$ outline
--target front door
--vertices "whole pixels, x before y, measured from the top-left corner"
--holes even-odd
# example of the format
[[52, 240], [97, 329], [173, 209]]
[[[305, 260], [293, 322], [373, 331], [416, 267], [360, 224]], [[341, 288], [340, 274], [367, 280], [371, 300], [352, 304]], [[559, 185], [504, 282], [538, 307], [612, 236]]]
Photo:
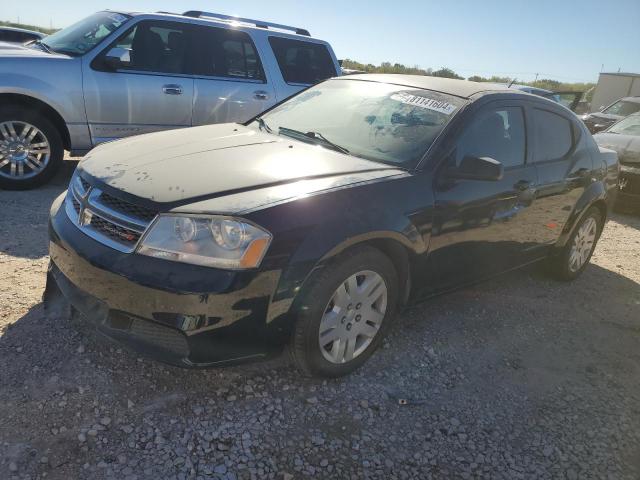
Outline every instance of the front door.
[[[539, 233], [533, 229], [532, 208], [537, 180], [536, 169], [527, 163], [527, 140], [524, 117], [524, 109], [516, 103], [493, 102], [481, 109], [464, 129], [447, 158], [435, 174], [435, 205], [430, 247], [421, 288], [423, 295], [445, 290], [509, 269], [523, 262], [528, 249], [537, 243]], [[502, 163], [505, 175], [499, 180], [480, 180], [452, 179], [448, 171], [457, 168], [466, 156], [489, 157]]]
[[[188, 53], [191, 42], [191, 27], [188, 23], [156, 21], [140, 21], [92, 60], [83, 66], [83, 85], [87, 118], [94, 145], [112, 139], [161, 130], [192, 126], [193, 77], [188, 74]], [[126, 53], [119, 67], [112, 69], [105, 64], [104, 56], [114, 48]]]
[[196, 26], [194, 65], [196, 76], [194, 83], [193, 125], [217, 123], [245, 122], [277, 103], [274, 87], [265, 74], [259, 54], [251, 38], [247, 33], [231, 29]]

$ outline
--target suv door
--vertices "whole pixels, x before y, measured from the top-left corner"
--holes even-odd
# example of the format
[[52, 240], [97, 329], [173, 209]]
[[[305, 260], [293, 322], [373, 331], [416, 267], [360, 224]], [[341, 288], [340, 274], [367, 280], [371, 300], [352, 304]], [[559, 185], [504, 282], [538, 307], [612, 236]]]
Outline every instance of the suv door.
[[[87, 118], [94, 145], [111, 139], [166, 129], [191, 126], [192, 116], [193, 78], [189, 75], [190, 61], [188, 54], [192, 40], [192, 26], [187, 23], [152, 20], [143, 20], [135, 24], [94, 58], [89, 65], [83, 65], [83, 85]], [[125, 53], [120, 64], [115, 70], [107, 65], [104, 58], [114, 47]]]
[[593, 163], [583, 130], [577, 123], [577, 119], [567, 112], [559, 109], [549, 109], [547, 105], [533, 104], [528, 109], [528, 116], [532, 130], [532, 160], [537, 169], [538, 181], [536, 208], [540, 213], [540, 222], [543, 227], [542, 232], [541, 245], [551, 245], [555, 243], [584, 191], [591, 182]]
[[[452, 288], [517, 266], [525, 262], [526, 251], [537, 242], [536, 233], [532, 228], [531, 207], [535, 198], [536, 168], [526, 163], [528, 154], [524, 110], [520, 102], [500, 102], [491, 103], [474, 112], [435, 174], [434, 187], [435, 204], [431, 240], [425, 271], [427, 278], [424, 284], [424, 293]], [[503, 178], [494, 181], [484, 180], [455, 179], [450, 173], [459, 167], [464, 156], [489, 157], [502, 163], [504, 170]]]
[[244, 122], [277, 103], [273, 85], [268, 82], [257, 50], [250, 36], [245, 32], [229, 29], [201, 26], [195, 26], [196, 38], [194, 45], [194, 70], [196, 75], [194, 86], [193, 125], [198, 125], [214, 123]]

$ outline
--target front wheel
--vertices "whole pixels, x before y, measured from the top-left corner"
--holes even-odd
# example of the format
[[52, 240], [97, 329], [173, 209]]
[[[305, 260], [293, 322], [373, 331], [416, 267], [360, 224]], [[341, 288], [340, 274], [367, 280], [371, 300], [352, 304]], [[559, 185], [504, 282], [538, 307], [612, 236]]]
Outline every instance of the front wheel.
[[382, 341], [396, 308], [397, 296], [397, 275], [391, 260], [374, 247], [360, 247], [341, 255], [305, 286], [301, 303], [298, 309], [298, 317], [290, 349], [294, 363], [301, 372], [307, 375], [330, 377], [342, 376], [352, 372], [363, 364]]
[[23, 190], [38, 186], [49, 180], [55, 173], [62, 163], [64, 151], [60, 134], [54, 125], [44, 116], [38, 112], [21, 107], [11, 105], [0, 108], [0, 188], [12, 190]]
[[575, 229], [572, 235], [567, 243], [557, 255], [552, 256], [549, 260], [549, 264], [552, 275], [561, 280], [569, 281], [578, 277], [587, 266], [592, 255], [601, 232], [603, 225], [603, 219], [599, 209], [595, 207], [591, 207], [585, 214]]

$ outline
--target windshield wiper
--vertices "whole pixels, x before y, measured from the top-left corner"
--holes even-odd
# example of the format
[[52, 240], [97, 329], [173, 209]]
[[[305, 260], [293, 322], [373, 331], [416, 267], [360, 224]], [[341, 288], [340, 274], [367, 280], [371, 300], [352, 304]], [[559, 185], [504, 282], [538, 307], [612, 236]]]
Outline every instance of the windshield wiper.
[[289, 128], [285, 127], [279, 127], [279, 133], [295, 137], [303, 137], [314, 140], [319, 141], [323, 145], [327, 147], [347, 155], [349, 154], [349, 150], [339, 145], [334, 143], [326, 138], [321, 133], [312, 131], [304, 132]]
[[45, 43], [40, 40], [36, 40], [32, 42], [32, 44], [40, 46], [42, 49], [48, 53], [52, 53], [52, 51], [50, 47]]
[[263, 129], [269, 133], [273, 133], [273, 130], [267, 124], [262, 117], [258, 117], [255, 119], [258, 123], [260, 128]]

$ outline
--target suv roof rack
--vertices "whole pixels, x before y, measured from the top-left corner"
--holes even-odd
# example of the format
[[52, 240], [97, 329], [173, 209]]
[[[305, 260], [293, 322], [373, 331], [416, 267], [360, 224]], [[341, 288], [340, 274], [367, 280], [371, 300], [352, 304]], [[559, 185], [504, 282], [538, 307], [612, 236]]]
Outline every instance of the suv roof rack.
[[271, 28], [292, 31], [299, 35], [310, 36], [309, 30], [291, 26], [258, 20], [231, 16], [217, 13], [193, 10], [183, 12], [183, 16], [198, 18], [209, 18], [217, 20], [221, 20], [227, 22], [238, 22], [253, 25], [258, 28], [268, 29]]

